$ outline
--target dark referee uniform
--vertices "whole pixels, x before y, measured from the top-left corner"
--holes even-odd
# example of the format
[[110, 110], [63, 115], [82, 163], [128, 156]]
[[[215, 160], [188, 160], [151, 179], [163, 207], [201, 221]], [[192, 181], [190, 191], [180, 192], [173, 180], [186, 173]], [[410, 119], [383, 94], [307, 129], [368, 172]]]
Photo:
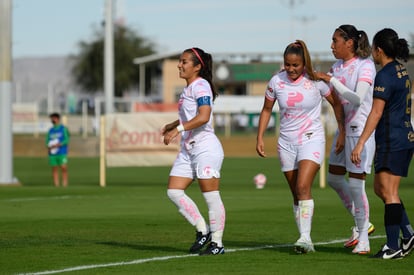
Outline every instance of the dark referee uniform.
[[413, 128], [411, 124], [411, 83], [406, 68], [397, 61], [393, 61], [384, 66], [377, 74], [375, 79], [373, 97], [385, 100], [385, 104], [382, 116], [376, 128], [375, 136], [376, 146], [376, 154], [374, 159], [375, 173], [385, 170], [390, 170], [393, 174], [406, 177], [408, 173], [408, 168], [412, 157], [414, 146], [414, 137]]

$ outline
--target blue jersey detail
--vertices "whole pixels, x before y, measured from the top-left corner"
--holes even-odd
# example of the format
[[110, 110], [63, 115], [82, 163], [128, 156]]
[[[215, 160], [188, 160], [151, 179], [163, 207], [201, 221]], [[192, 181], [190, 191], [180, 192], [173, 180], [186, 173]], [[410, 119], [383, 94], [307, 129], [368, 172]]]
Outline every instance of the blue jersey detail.
[[[55, 140], [55, 139], [59, 140], [59, 143], [63, 143], [61, 142], [65, 141], [65, 132], [66, 130], [64, 125], [59, 125], [55, 127], [53, 127], [51, 128], [48, 133], [48, 141]], [[67, 144], [63, 144], [65, 145], [60, 146], [56, 154], [53, 155], [67, 155], [68, 151], [68, 147]]]
[[211, 99], [210, 101], [210, 96], [204, 96], [197, 98], [197, 106], [199, 107], [205, 105], [209, 105], [210, 107], [211, 103], [210, 105]]

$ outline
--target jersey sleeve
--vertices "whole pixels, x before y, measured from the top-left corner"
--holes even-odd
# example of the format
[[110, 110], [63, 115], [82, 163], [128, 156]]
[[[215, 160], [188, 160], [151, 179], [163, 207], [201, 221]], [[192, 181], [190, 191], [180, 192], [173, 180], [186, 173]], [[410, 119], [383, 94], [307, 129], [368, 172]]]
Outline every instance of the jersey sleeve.
[[268, 83], [265, 93], [265, 98], [271, 101], [275, 101], [277, 99], [276, 92], [276, 88], [277, 76], [275, 76], [271, 78], [271, 79]]
[[331, 91], [330, 86], [323, 81], [316, 81], [315, 83], [317, 88], [320, 92], [321, 96], [326, 97], [330, 95], [331, 93]]
[[366, 59], [368, 60], [365, 60], [360, 69], [358, 73], [358, 82], [363, 81], [368, 83], [371, 85], [373, 84], [376, 72], [375, 66], [371, 60], [370, 59]]
[[207, 81], [203, 81], [194, 86], [193, 93], [193, 95], [198, 104], [203, 103], [202, 105], [206, 105], [204, 103], [208, 102], [209, 103], [208, 105], [211, 105], [212, 99], [212, 91], [208, 82]]
[[67, 127], [63, 127], [63, 139], [61, 143], [61, 145], [67, 145], [69, 142], [69, 132]]

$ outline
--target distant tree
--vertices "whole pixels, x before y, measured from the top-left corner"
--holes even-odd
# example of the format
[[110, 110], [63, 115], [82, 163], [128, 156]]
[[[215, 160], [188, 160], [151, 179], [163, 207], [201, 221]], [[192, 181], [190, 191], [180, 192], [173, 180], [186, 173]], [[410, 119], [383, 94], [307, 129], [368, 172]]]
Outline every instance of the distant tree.
[[[134, 58], [149, 55], [155, 53], [155, 45], [148, 40], [140, 36], [133, 30], [125, 26], [115, 24], [114, 29], [114, 84], [115, 96], [121, 97], [125, 91], [137, 86], [140, 80], [138, 66], [132, 63]], [[94, 37], [91, 42], [81, 41], [78, 43], [79, 51], [76, 55], [72, 55], [73, 64], [72, 71], [72, 75], [75, 81], [81, 88], [87, 92], [93, 93], [103, 90], [104, 84], [104, 27], [94, 31]]]
[[414, 49], [414, 33], [409, 33], [410, 39], [409, 43], [410, 49], [410, 50]]

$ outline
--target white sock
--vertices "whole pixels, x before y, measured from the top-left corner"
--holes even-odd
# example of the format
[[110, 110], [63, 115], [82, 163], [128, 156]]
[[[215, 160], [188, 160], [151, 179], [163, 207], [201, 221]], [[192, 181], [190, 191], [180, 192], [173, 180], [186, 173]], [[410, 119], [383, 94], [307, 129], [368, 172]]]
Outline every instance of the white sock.
[[212, 191], [210, 192], [204, 192], [203, 195], [206, 201], [209, 210], [210, 228], [212, 235], [212, 240], [210, 241], [217, 243], [218, 246], [221, 247], [223, 246], [222, 240], [225, 224], [225, 210], [219, 191]]
[[299, 218], [300, 222], [299, 221], [300, 231], [300, 238], [303, 239], [303, 238], [309, 241], [311, 241], [311, 237], [310, 237], [312, 221], [314, 209], [314, 201], [315, 200], [312, 199], [308, 200], [299, 200], [298, 202], [298, 206], [300, 214]]
[[167, 194], [171, 201], [177, 206], [178, 210], [186, 219], [189, 223], [196, 227], [196, 230], [204, 235], [208, 233], [207, 225], [199, 210], [197, 206], [192, 199], [185, 194], [184, 190], [178, 189], [168, 189]]
[[294, 204], [293, 205], [293, 211], [296, 224], [299, 232], [300, 232], [300, 221], [299, 217], [300, 215], [299, 210], [299, 206]]
[[354, 178], [349, 178], [349, 185], [352, 196], [354, 201], [355, 209], [355, 221], [359, 232], [359, 236], [358, 240], [368, 242], [369, 214], [369, 204], [365, 189], [365, 180], [358, 179]]
[[349, 184], [345, 178], [345, 175], [337, 175], [329, 173], [328, 172], [327, 180], [329, 185], [336, 191], [340, 198], [344, 206], [353, 217], [355, 214], [355, 210], [353, 198], [349, 186]]

